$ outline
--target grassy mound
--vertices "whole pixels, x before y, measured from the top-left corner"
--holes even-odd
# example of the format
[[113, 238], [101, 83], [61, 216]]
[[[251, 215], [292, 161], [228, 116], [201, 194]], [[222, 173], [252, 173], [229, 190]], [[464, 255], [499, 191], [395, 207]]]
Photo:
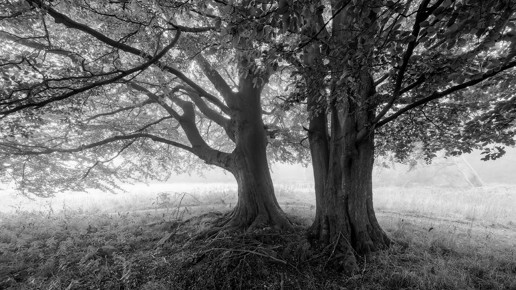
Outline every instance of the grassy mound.
[[439, 235], [406, 222], [402, 227], [386, 231], [400, 242], [388, 250], [359, 261], [362, 271], [352, 276], [343, 275], [334, 268], [331, 248], [311, 250], [304, 236], [304, 226], [297, 226], [295, 232], [283, 234], [267, 228], [247, 233], [221, 232], [202, 239], [198, 239], [220, 215], [216, 213], [199, 215], [184, 221], [171, 219], [159, 212], [89, 215], [68, 212], [66, 216], [50, 215], [34, 212], [20, 212], [15, 215], [0, 215], [0, 289], [404, 289], [516, 289], [516, 253], [512, 250], [480, 252], [469, 246], [464, 246], [448, 234]]

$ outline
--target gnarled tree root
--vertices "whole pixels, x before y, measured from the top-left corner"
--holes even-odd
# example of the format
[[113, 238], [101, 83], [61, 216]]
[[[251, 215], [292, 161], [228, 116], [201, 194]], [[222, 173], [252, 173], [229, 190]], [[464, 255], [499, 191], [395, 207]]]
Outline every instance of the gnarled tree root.
[[273, 215], [262, 213], [252, 216], [253, 215], [242, 216], [235, 208], [234, 210], [225, 214], [212, 222], [212, 226], [209, 228], [202, 231], [193, 238], [196, 240], [210, 238], [220, 234], [232, 232], [250, 232], [266, 228], [272, 228], [281, 232], [290, 232], [293, 230], [293, 226], [285, 214], [280, 213]]

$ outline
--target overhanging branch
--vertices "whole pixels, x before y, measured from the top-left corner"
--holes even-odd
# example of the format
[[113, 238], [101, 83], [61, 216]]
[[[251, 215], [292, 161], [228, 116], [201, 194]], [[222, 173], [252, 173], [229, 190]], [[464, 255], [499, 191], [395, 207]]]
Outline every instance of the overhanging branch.
[[45, 51], [45, 52], [63, 56], [67, 57], [75, 63], [80, 64], [83, 59], [83, 57], [79, 55], [69, 51], [63, 49], [55, 48], [50, 47], [41, 43], [17, 36], [9, 33], [5, 31], [0, 31], [0, 39], [4, 39], [23, 45], [27, 47]]
[[149, 100], [153, 100], [152, 101], [157, 103], [163, 107], [170, 115], [171, 116], [177, 120], [180, 121], [181, 117], [181, 115], [172, 108], [172, 107], [165, 103], [163, 99], [146, 88], [137, 84], [137, 83], [133, 82], [129, 82], [128, 85], [133, 88], [145, 94], [149, 97]]
[[221, 94], [225, 101], [229, 104], [233, 101], [234, 94], [230, 87], [220, 74], [218, 73], [204, 57], [200, 52], [195, 59], [203, 71], [206, 76], [214, 86], [217, 91]]
[[97, 118], [105, 116], [108, 116], [115, 115], [122, 112], [135, 109], [139, 107], [142, 107], [148, 104], [154, 103], [154, 101], [150, 99], [145, 100], [145, 101], [140, 103], [133, 106], [131, 106], [123, 107], [113, 111], [102, 113], [97, 114], [93, 116], [87, 118], [86, 121], [90, 121]]
[[235, 141], [235, 137], [234, 132], [230, 125], [230, 119], [226, 117], [209, 107], [202, 99], [197, 93], [197, 92], [191, 89], [184, 87], [186, 88], [182, 88], [200, 111], [209, 119], [213, 121], [224, 129], [226, 133], [231, 140]]
[[[146, 59], [152, 59], [153, 56], [141, 50], [120, 42], [114, 40], [86, 25], [75, 21], [63, 14], [50, 7], [45, 6], [41, 0], [26, 0], [30, 3], [39, 7], [43, 7], [49, 15], [53, 17], [56, 23], [60, 23], [70, 28], [79, 30], [88, 34], [108, 45]], [[200, 93], [205, 98], [218, 107], [227, 114], [229, 113], [229, 109], [221, 100], [209, 93], [177, 69], [158, 61], [155, 64], [163, 70], [173, 74]], [[176, 37], [180, 34], [181, 30], [177, 28]]]
[[[17, 155], [42, 155], [56, 153], [75, 153], [94, 148], [115, 142], [126, 140], [133, 140], [139, 138], [147, 138], [152, 140], [158, 142], [174, 146], [181, 149], [194, 153], [193, 149], [188, 146], [175, 141], [169, 140], [161, 137], [146, 133], [136, 133], [132, 134], [118, 136], [115, 136], [96, 142], [85, 145], [82, 145], [78, 147], [65, 149], [61, 148], [48, 148], [40, 150], [35, 151], [31, 150], [25, 150], [17, 145], [18, 152], [13, 152], [10, 154]], [[4, 146], [3, 141], [0, 146]]]
[[[423, 0], [421, 4], [419, 5], [414, 24], [412, 30], [411, 36], [412, 38], [408, 45], [406, 50], [402, 58], [402, 62], [395, 79], [393, 93], [389, 101], [378, 114], [372, 124], [378, 123], [381, 118], [387, 113], [394, 104], [396, 100], [400, 95], [401, 86], [411, 57], [417, 44], [417, 39], [419, 35], [421, 28], [420, 24], [427, 19], [430, 14], [426, 11], [429, 4], [431, 0]], [[442, 3], [442, 0], [437, 1]]]
[[42, 107], [50, 103], [66, 99], [70, 97], [97, 87], [113, 83], [127, 76], [139, 71], [143, 71], [155, 63], [169, 51], [177, 42], [179, 40], [180, 32], [178, 31], [175, 36], [171, 43], [164, 48], [161, 52], [156, 55], [152, 57], [146, 62], [141, 65], [125, 71], [121, 71], [119, 75], [112, 78], [96, 82], [78, 89], [74, 89], [70, 92], [59, 96], [52, 97], [48, 99], [39, 102], [23, 104], [10, 109], [4, 111], [0, 111], [0, 115], [4, 115], [0, 119], [10, 114], [27, 108], [34, 107]]
[[402, 108], [393, 114], [387, 117], [380, 121], [376, 125], [376, 129], [394, 120], [406, 112], [434, 100], [440, 99], [460, 90], [470, 87], [490, 78], [500, 73], [516, 66], [516, 61], [512, 61], [503, 66], [499, 69], [494, 69], [484, 74], [479, 78], [473, 79], [440, 92], [435, 92], [430, 95], [419, 100]]
[[180, 124], [192, 146], [193, 153], [209, 164], [213, 164], [228, 170], [230, 170], [231, 154], [219, 151], [213, 148], [208, 144], [206, 142], [200, 133], [196, 123], [196, 116], [194, 106], [192, 102], [177, 99], [176, 98], [177, 104], [181, 107], [184, 112], [180, 121]]
[[[167, 97], [183, 110], [183, 115], [179, 115], [173, 108], [166, 104], [161, 99], [159, 102], [179, 123], [185, 134], [192, 146], [190, 151], [208, 163], [213, 164], [228, 169], [228, 165], [230, 154], [222, 152], [212, 148], [204, 139], [200, 133], [195, 121], [196, 117], [193, 103], [170, 96]], [[129, 85], [136, 89], [137, 89], [148, 95], [152, 99], [158, 100], [161, 98], [147, 89], [133, 82], [132, 81]], [[221, 121], [222, 127], [228, 132], [227, 122], [225, 123]]]

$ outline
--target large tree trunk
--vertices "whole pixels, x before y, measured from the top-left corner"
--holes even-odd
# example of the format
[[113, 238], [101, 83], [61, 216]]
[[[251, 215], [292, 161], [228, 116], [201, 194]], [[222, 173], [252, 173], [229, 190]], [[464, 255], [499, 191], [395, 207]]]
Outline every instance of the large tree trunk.
[[235, 159], [235, 165], [233, 172], [238, 184], [238, 201], [236, 206], [230, 215], [230, 220], [228, 226], [233, 228], [245, 228], [251, 230], [258, 227], [271, 226], [282, 230], [291, 228], [290, 223], [281, 209], [275, 197], [274, 190], [267, 163], [264, 153], [258, 151], [247, 151], [251, 148], [255, 148], [255, 144], [251, 143], [253, 138], [249, 138], [236, 154]]
[[[376, 16], [369, 7], [375, 1], [353, 1], [354, 4], [336, 0], [331, 2], [334, 17], [331, 36], [331, 49], [342, 52], [339, 58], [330, 63], [331, 93], [326, 113], [330, 116], [330, 133], [328, 145], [324, 146], [318, 137], [327, 134], [326, 120], [319, 118], [310, 118], [309, 138], [316, 185], [316, 193], [317, 209], [315, 219], [307, 234], [313, 245], [332, 250], [331, 254], [336, 266], [347, 272], [357, 271], [356, 254], [363, 255], [388, 247], [389, 239], [377, 222], [374, 211], [372, 197], [372, 175], [374, 156], [374, 123], [376, 107], [374, 82], [371, 74], [373, 45], [367, 35], [374, 35], [377, 27], [370, 22]], [[316, 93], [308, 96], [308, 109], [312, 111], [319, 97]], [[321, 50], [311, 49], [316, 52]]]
[[[329, 166], [329, 139], [327, 127], [327, 115], [324, 108], [323, 110], [318, 110], [317, 95], [315, 94], [308, 98], [308, 109], [310, 116], [308, 135], [314, 178], [315, 193], [316, 201], [316, 210], [315, 221], [319, 220], [325, 209], [326, 203], [324, 202], [325, 196], [325, 189]], [[316, 229], [310, 230], [316, 232]]]
[[[366, 255], [374, 251], [386, 248], [389, 244], [390, 240], [378, 224], [373, 207], [372, 192], [372, 175], [374, 156], [374, 140], [372, 132], [360, 140], [357, 140], [356, 132], [346, 122], [352, 122], [347, 117], [342, 128], [339, 124], [339, 114], [342, 118], [342, 112], [332, 109], [332, 133], [330, 145], [328, 163], [323, 159], [326, 153], [317, 151], [325, 151], [324, 147], [311, 140], [311, 149], [318, 152], [312, 155], [312, 163], [314, 167], [314, 175], [316, 179], [326, 175], [324, 190], [320, 188], [321, 179], [316, 182], [316, 199], [317, 203], [315, 220], [308, 232], [309, 239], [314, 244], [325, 246], [334, 243], [340, 254], [336, 256], [342, 258], [336, 262], [346, 271], [356, 270], [356, 261], [353, 254]], [[325, 163], [329, 164], [327, 170], [320, 166]]]
[[290, 229], [291, 225], [278, 203], [275, 194], [266, 155], [267, 137], [262, 118], [262, 112], [260, 100], [261, 89], [253, 86], [252, 81], [243, 80], [235, 104], [237, 109], [233, 119], [235, 123], [236, 148], [232, 154], [232, 165], [230, 170], [237, 180], [238, 188], [238, 202], [231, 214], [227, 225], [232, 228], [244, 228], [251, 229], [264, 226], [271, 226], [281, 229]]
[[[238, 201], [234, 210], [222, 219], [219, 224], [226, 229], [252, 229], [265, 226], [271, 226], [280, 229], [290, 229], [291, 225], [279, 205], [276, 199], [266, 155], [267, 137], [262, 117], [261, 95], [264, 84], [269, 76], [257, 69], [255, 64], [243, 54], [238, 57], [239, 81], [238, 92], [234, 92], [232, 88], [227, 85], [223, 79], [201, 55], [197, 57], [198, 64], [202, 67], [206, 75], [224, 97], [230, 112], [230, 119], [226, 125], [224, 119], [220, 120], [229, 136], [235, 143], [235, 148], [229, 156], [220, 156], [223, 154], [217, 154], [215, 164], [229, 171], [235, 176], [238, 186]], [[245, 39], [242, 39], [236, 47], [244, 51], [255, 49]], [[189, 140], [195, 140], [192, 136]], [[196, 143], [201, 144], [202, 140]]]
[[[312, 152], [312, 160], [315, 178], [325, 178], [324, 190], [321, 192], [321, 180], [316, 181], [316, 190], [317, 210], [315, 220], [308, 233], [311, 243], [323, 246], [333, 244], [337, 252], [335, 261], [345, 272], [351, 272], [357, 269], [355, 254], [364, 255], [388, 247], [390, 240], [379, 225], [375, 216], [372, 197], [372, 175], [374, 156], [374, 129], [369, 126], [374, 118], [375, 107], [369, 103], [365, 102], [360, 106], [350, 101], [346, 101], [342, 103], [336, 102], [330, 103], [331, 130], [329, 147], [321, 146], [317, 138], [309, 138]], [[374, 93], [369, 74], [365, 72], [360, 79], [361, 96], [363, 100], [369, 100]], [[316, 132], [327, 128], [317, 124], [322, 121], [312, 117], [310, 122], [311, 134], [315, 136], [325, 132]], [[327, 164], [326, 170], [322, 165]], [[328, 162], [324, 162], [327, 155]]]

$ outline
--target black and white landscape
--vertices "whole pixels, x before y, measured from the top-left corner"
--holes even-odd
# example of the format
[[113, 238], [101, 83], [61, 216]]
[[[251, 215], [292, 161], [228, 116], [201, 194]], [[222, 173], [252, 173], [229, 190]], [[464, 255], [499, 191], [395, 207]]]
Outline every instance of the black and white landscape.
[[509, 0], [373, 0], [369, 1], [219, 0], [179, 1], [151, 0], [4, 0], [0, 2], [0, 289], [516, 289], [516, 2]]

